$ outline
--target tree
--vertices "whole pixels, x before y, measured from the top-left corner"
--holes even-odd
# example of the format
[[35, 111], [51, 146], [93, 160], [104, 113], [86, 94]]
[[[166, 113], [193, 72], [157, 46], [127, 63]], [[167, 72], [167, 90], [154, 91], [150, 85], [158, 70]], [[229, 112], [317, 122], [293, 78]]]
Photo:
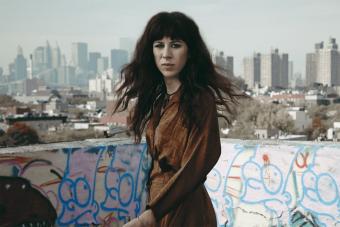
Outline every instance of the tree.
[[274, 127], [281, 131], [285, 133], [291, 133], [295, 131], [295, 127], [294, 122], [290, 115], [287, 112], [283, 111], [278, 111], [276, 115], [273, 123]]
[[36, 131], [31, 127], [23, 123], [16, 122], [18, 123], [14, 123], [10, 128], [9, 127], [5, 135], [5, 139], [8, 141], [5, 141], [5, 146], [14, 146], [27, 145], [39, 143], [39, 137]]
[[2, 107], [8, 107], [19, 106], [24, 105], [11, 97], [7, 95], [0, 95], [0, 102]]
[[255, 129], [277, 129], [285, 133], [289, 133], [294, 132], [294, 123], [292, 119], [289, 114], [285, 111], [284, 106], [271, 103], [262, 103], [256, 100], [252, 99], [248, 99], [246, 100], [241, 100], [239, 105], [237, 109], [237, 114], [233, 126], [229, 132], [228, 137], [234, 138], [245, 139], [255, 139]]

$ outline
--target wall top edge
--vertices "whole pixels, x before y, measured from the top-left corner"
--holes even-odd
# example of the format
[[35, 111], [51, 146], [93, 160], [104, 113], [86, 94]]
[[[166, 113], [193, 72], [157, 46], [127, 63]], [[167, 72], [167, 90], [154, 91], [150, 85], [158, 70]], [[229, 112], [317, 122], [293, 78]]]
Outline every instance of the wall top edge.
[[42, 144], [37, 144], [25, 146], [12, 147], [0, 148], [0, 155], [3, 154], [19, 153], [28, 152], [35, 152], [47, 150], [56, 150], [64, 148], [80, 148], [96, 146], [105, 146], [115, 144], [133, 144], [133, 140], [132, 139], [122, 138], [107, 138], [103, 139], [89, 139], [81, 141], [63, 142], [56, 143]]
[[[35, 152], [49, 150], [56, 150], [64, 148], [78, 148], [98, 146], [105, 146], [115, 144], [132, 144], [135, 142], [131, 139], [125, 138], [105, 138], [103, 139], [89, 139], [82, 141], [63, 142], [57, 143], [44, 144], [40, 144], [25, 146], [14, 147], [0, 148], [0, 154], [6, 154], [28, 152]], [[238, 144], [245, 144], [250, 146], [255, 145], [288, 145], [295, 146], [299, 145], [318, 146], [333, 146], [340, 147], [340, 142], [328, 142], [322, 141], [324, 142], [306, 141], [294, 141], [272, 140], [249, 140], [231, 139], [221, 138], [221, 143]], [[145, 139], [143, 139], [141, 143], [145, 143]]]

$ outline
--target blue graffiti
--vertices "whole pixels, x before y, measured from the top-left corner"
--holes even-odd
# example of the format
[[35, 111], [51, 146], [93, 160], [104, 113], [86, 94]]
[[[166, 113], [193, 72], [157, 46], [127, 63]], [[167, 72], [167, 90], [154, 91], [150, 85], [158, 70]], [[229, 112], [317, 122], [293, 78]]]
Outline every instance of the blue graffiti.
[[[252, 156], [242, 165], [241, 172], [241, 176], [243, 184], [240, 201], [246, 204], [262, 204], [270, 214], [273, 217], [279, 217], [277, 221], [277, 225], [290, 225], [291, 219], [289, 210], [291, 205], [292, 199], [291, 193], [287, 191], [287, 184], [289, 176], [292, 171], [295, 159], [297, 155], [303, 148], [303, 146], [299, 147], [289, 148], [294, 150], [294, 154], [289, 157], [285, 157], [289, 159], [289, 164], [288, 168], [280, 168], [277, 161], [275, 162], [268, 160], [268, 156], [263, 151], [269, 148], [262, 146], [264, 147], [257, 146], [257, 148]], [[272, 156], [275, 156], [274, 152], [271, 152]], [[262, 157], [266, 157], [265, 159], [260, 158]]]
[[[217, 217], [218, 227], [239, 225], [237, 218], [243, 215], [260, 215], [266, 220], [268, 225], [283, 226], [299, 226], [306, 222], [310, 226], [340, 226], [340, 172], [338, 167], [339, 159], [339, 146], [297, 145], [266, 145], [222, 143], [225, 154], [209, 174], [205, 186], [211, 198]], [[58, 215], [56, 225], [61, 226], [89, 226], [93, 224], [107, 224], [118, 220], [118, 225], [142, 213], [148, 197], [146, 186], [151, 160], [147, 152], [146, 144], [127, 144], [92, 147], [63, 149], [64, 156], [56, 162], [66, 163], [63, 177], [60, 173], [60, 183], [53, 178], [51, 182], [58, 188], [57, 193], [54, 197]], [[21, 162], [12, 162], [7, 172], [14, 175], [19, 175], [32, 170], [26, 166], [37, 167], [51, 164], [39, 159], [39, 163], [31, 161], [23, 167]], [[255, 211], [261, 205], [260, 212]]]
[[106, 194], [105, 199], [101, 204], [101, 208], [106, 211], [113, 211], [117, 213], [118, 219], [125, 222], [141, 213], [145, 203], [147, 195], [146, 190], [146, 183], [150, 166], [150, 161], [147, 154], [146, 144], [140, 145], [123, 145], [115, 147], [110, 164], [105, 173], [105, 186]]
[[[234, 204], [233, 199], [228, 192], [228, 175], [229, 177], [233, 165], [238, 156], [247, 149], [251, 148], [236, 144], [232, 149], [235, 153], [230, 155], [232, 158], [230, 162], [229, 161], [224, 164], [222, 168], [214, 168], [209, 174], [208, 178], [214, 179], [213, 183], [209, 182], [205, 183], [207, 190], [211, 196], [212, 203], [217, 213], [223, 213], [226, 220], [221, 219], [220, 215], [217, 216], [218, 226], [221, 227], [229, 227], [234, 226]], [[218, 195], [222, 195], [222, 200], [218, 198]], [[222, 174], [219, 169], [224, 170]], [[229, 150], [228, 148], [228, 152], [232, 152]]]
[[97, 169], [102, 153], [107, 149], [104, 147], [96, 147], [85, 150], [79, 149], [65, 149], [64, 151], [67, 155], [67, 163], [64, 175], [58, 189], [58, 196], [62, 205], [62, 209], [57, 220], [58, 225], [65, 225], [76, 224], [91, 223], [98, 224], [97, 215], [99, 212], [99, 207], [97, 202], [95, 199], [95, 193], [96, 171], [92, 171]]
[[[337, 181], [334, 175], [327, 170], [321, 169], [320, 164], [322, 157], [330, 159], [332, 153], [328, 151], [328, 157], [326, 150], [321, 147], [314, 147], [312, 154], [312, 160], [310, 164], [307, 169], [303, 172], [302, 177], [302, 195], [297, 204], [315, 216], [317, 221], [317, 224], [324, 227], [333, 225], [340, 224], [340, 185], [339, 178]], [[338, 161], [337, 163], [336, 160], [332, 163], [327, 160], [322, 160], [327, 162], [328, 168], [332, 166], [338, 165]], [[326, 149], [329, 150], [330, 146]], [[317, 155], [322, 154], [319, 156]]]

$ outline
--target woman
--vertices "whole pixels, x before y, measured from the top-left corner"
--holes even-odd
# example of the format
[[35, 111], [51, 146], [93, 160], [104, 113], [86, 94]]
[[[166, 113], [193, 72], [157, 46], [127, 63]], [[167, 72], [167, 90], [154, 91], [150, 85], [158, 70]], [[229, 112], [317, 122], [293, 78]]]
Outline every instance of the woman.
[[[220, 155], [220, 142], [217, 115], [217, 108], [231, 112], [230, 103], [235, 103], [238, 96], [243, 96], [236, 93], [233, 85], [228, 79], [217, 72], [213, 64], [208, 50], [200, 34], [197, 26], [193, 20], [180, 12], [161, 12], [151, 18], [137, 44], [132, 62], [124, 67], [121, 74], [123, 81], [117, 92], [119, 97], [115, 111], [127, 109], [130, 99], [137, 99], [130, 117], [131, 128], [135, 135], [136, 142], [140, 142], [145, 127], [148, 148], [153, 160], [149, 181], [149, 199], [146, 211], [125, 225], [126, 227], [135, 226], [216, 226], [216, 218], [212, 204], [204, 185], [206, 176], [216, 163]], [[227, 121], [227, 117], [223, 116]]]

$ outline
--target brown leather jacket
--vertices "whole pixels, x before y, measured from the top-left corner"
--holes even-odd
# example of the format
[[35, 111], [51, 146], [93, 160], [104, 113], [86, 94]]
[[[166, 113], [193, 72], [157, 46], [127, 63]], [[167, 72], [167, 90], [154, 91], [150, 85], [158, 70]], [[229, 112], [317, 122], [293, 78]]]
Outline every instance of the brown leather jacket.
[[182, 114], [178, 111], [181, 92], [181, 89], [172, 96], [167, 105], [162, 112], [159, 110], [154, 112], [148, 124], [146, 132], [146, 137], [149, 151], [153, 159], [153, 167], [150, 176], [150, 196], [148, 208], [152, 209], [157, 221], [157, 226], [210, 226], [217, 227], [216, 218], [212, 204], [208, 194], [203, 184], [207, 175], [217, 162], [220, 155], [221, 149], [216, 107], [214, 97], [207, 92], [200, 94], [200, 99], [201, 107], [198, 114], [202, 123], [201, 127], [193, 127], [189, 129], [185, 127]]

